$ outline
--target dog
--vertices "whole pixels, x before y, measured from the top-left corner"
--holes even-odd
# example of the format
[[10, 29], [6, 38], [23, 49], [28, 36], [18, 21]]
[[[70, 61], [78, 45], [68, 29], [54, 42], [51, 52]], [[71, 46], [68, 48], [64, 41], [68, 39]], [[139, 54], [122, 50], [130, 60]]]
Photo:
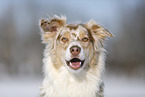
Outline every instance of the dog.
[[105, 50], [103, 47], [103, 40], [105, 40], [107, 36], [109, 37], [113, 37], [113, 35], [107, 30], [101, 26], [97, 24], [94, 20], [90, 20], [90, 21], [84, 24], [67, 24], [66, 21], [66, 17], [64, 16], [60, 16], [60, 17], [55, 15], [54, 17], [47, 18], [41, 19], [39, 24], [41, 32], [42, 39], [42, 43], [46, 44], [46, 46], [44, 52], [44, 57], [43, 61], [44, 65], [43, 64], [44, 79], [42, 83], [40, 88], [41, 92], [41, 97], [104, 97], [103, 88], [102, 74], [104, 69], [105, 54]]

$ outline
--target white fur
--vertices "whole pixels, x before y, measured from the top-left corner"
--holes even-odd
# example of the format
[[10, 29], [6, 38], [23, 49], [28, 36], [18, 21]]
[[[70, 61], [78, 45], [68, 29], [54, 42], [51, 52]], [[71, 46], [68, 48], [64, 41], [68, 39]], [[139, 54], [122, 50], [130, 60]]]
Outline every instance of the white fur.
[[44, 60], [44, 66], [43, 68], [45, 76], [43, 83], [42, 82], [41, 93], [45, 95], [42, 97], [96, 97], [96, 95], [98, 91], [98, 87], [101, 80], [100, 79], [101, 74], [104, 67], [104, 50], [102, 50], [98, 60], [98, 63], [95, 68], [90, 68], [88, 71], [86, 66], [86, 68], [85, 68], [80, 72], [76, 74], [70, 72], [63, 66], [58, 70], [57, 70], [52, 66], [55, 64], [53, 64], [51, 56], [47, 50], [45, 52], [45, 56], [43, 62]]
[[[85, 59], [85, 64], [83, 68], [79, 70], [75, 71], [75, 73], [70, 70], [69, 71], [66, 67], [65, 60], [62, 60], [61, 64], [59, 63], [57, 64], [61, 65], [61, 67], [57, 69], [58, 68], [54, 68], [55, 63], [56, 59], [55, 58], [57, 57], [53, 57], [54, 53], [53, 51], [51, 52], [52, 49], [50, 48], [56, 49], [56, 44], [52, 46], [52, 44], [56, 38], [57, 36], [58, 38], [59, 33], [58, 33], [53, 40], [47, 42], [46, 49], [45, 48], [43, 63], [44, 61], [43, 69], [44, 75], [44, 79], [41, 86], [41, 91], [42, 97], [97, 97], [97, 94], [99, 89], [99, 85], [101, 81], [101, 75], [103, 71], [104, 67], [104, 61], [105, 57], [104, 50], [103, 48], [96, 48], [94, 53], [91, 54], [94, 55], [90, 57], [86, 56], [85, 55], [83, 50], [80, 44], [74, 40], [75, 41], [69, 44], [71, 45], [67, 48], [67, 52], [64, 59], [69, 60], [71, 59], [70, 55], [71, 55], [69, 50], [71, 46], [76, 45], [80, 46], [81, 47], [81, 51], [79, 55], [79, 57], [81, 60]], [[70, 33], [75, 33], [76, 35], [76, 41], [79, 34], [81, 30], [85, 31], [87, 29], [85, 29], [81, 26], [80, 25], [76, 31], [71, 30], [73, 31]], [[55, 16], [54, 18], [62, 20], [65, 24], [66, 20], [66, 17], [61, 17]], [[90, 29], [94, 23], [95, 25], [95, 22], [94, 21], [90, 21], [87, 25]], [[63, 28], [58, 30], [58, 32], [62, 32]], [[90, 65], [91, 61], [93, 61], [93, 65]], [[42, 32], [44, 31], [41, 28]], [[68, 30], [69, 29], [64, 29], [66, 30]]]

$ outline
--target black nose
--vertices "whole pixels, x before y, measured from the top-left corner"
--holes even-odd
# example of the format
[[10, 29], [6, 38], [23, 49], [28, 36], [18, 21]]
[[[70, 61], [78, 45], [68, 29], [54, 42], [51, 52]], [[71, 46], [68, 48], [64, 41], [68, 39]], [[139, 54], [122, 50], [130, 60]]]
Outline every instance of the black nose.
[[80, 53], [81, 49], [80, 47], [76, 46], [72, 46], [70, 49], [71, 54], [75, 56], [76, 56]]

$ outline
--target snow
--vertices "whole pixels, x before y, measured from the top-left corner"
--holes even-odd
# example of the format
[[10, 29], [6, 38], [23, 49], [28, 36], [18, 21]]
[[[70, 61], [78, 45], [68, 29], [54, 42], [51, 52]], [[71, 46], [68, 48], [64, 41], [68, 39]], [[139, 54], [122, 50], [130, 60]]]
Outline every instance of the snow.
[[[104, 77], [105, 85], [105, 93], [106, 97], [145, 97], [145, 80], [143, 79], [132, 78], [128, 78], [123, 76], [122, 77], [118, 76], [113, 76], [107, 75]], [[1, 77], [0, 84], [0, 97], [38, 97], [39, 93], [39, 86], [41, 82], [42, 79], [40, 78], [29, 78], [25, 77], [23, 78], [10, 78], [2, 79]]]
[[145, 97], [145, 81], [144, 79], [130, 78], [123, 76], [107, 76], [104, 81], [105, 81], [105, 91], [106, 97]]
[[0, 95], [0, 97], [38, 97], [39, 93], [39, 91], [40, 79], [29, 79], [31, 78], [19, 79], [16, 78], [12, 79], [0, 81], [0, 92], [1, 90]]

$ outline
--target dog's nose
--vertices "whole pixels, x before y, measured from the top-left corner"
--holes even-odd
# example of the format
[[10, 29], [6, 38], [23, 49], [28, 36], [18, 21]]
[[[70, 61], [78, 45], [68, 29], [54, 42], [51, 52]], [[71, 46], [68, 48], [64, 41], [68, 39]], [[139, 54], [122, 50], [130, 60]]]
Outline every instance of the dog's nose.
[[76, 46], [72, 46], [70, 49], [71, 54], [75, 56], [76, 56], [80, 53], [81, 49], [80, 47]]

